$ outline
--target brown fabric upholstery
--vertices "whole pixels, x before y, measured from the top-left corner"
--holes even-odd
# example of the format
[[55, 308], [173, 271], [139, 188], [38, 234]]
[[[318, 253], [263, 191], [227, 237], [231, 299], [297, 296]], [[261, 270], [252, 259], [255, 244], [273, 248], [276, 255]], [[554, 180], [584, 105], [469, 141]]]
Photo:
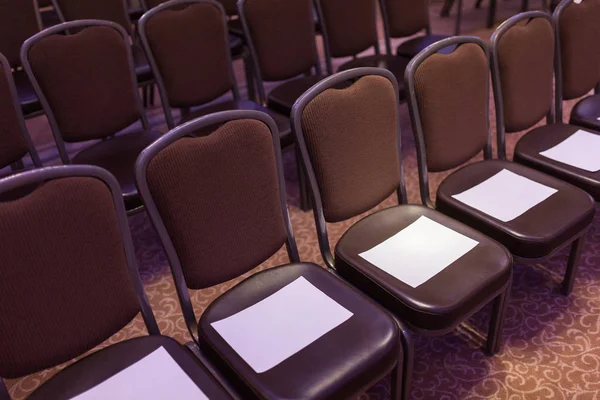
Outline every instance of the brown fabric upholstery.
[[1, 272], [0, 291], [0, 377], [15, 378], [65, 362], [95, 347], [127, 324], [139, 312], [139, 305], [128, 274], [124, 249], [111, 193], [102, 181], [88, 177], [74, 177], [54, 180], [44, 183], [32, 193], [16, 201], [0, 203], [0, 268]]
[[422, 30], [426, 29], [429, 25], [429, 15], [428, 10], [429, 0], [384, 0], [388, 16], [388, 21], [390, 32], [390, 36], [395, 38], [400, 37], [410, 36]]
[[146, 25], [146, 33], [151, 49], [164, 82], [170, 107], [190, 107], [200, 105], [211, 101], [232, 89], [233, 83], [231, 78], [228, 54], [229, 50], [227, 33], [220, 10], [213, 5], [204, 3], [191, 5], [180, 11], [166, 10], [152, 17]]
[[563, 81], [563, 98], [567, 100], [582, 96], [591, 90], [600, 80], [600, 52], [598, 48], [600, 41], [600, 0], [586, 0], [578, 4], [572, 4], [567, 7], [558, 22], [561, 50]]
[[507, 132], [515, 132], [527, 129], [545, 117], [551, 111], [553, 96], [554, 48], [555, 43], [552, 26], [549, 21], [544, 18], [536, 18], [525, 23], [517, 25], [509, 29], [499, 40], [497, 50], [497, 55], [504, 111], [504, 120]]
[[400, 180], [397, 142], [398, 122], [397, 102], [393, 87], [387, 79], [379, 76], [366, 76], [357, 81], [353, 86], [343, 90], [329, 89], [319, 95], [305, 107], [302, 117], [302, 129], [321, 195], [326, 221], [335, 222], [347, 219], [370, 209], [382, 201], [398, 188]]
[[415, 82], [418, 106], [423, 129], [429, 171], [436, 172], [448, 170], [465, 162], [480, 152], [486, 145], [488, 134], [488, 107], [489, 68], [486, 55], [477, 44], [463, 44], [450, 54], [436, 54], [430, 57], [421, 64], [415, 73]]
[[32, 69], [55, 117], [63, 139], [68, 142], [74, 142], [102, 138], [113, 134], [127, 127], [140, 118], [131, 76], [128, 58], [129, 48], [119, 33], [111, 27], [88, 27], [81, 32], [70, 36], [54, 35], [43, 38], [31, 47], [28, 55]]
[[378, 40], [377, 31], [377, 27], [376, 4], [375, 0], [320, 0], [324, 20], [327, 32], [332, 57], [345, 57], [357, 54], [376, 44]]
[[271, 133], [264, 123], [253, 120], [238, 120], [228, 122], [208, 136], [193, 138], [183, 138], [164, 149], [150, 161], [147, 170], [148, 185], [179, 257], [188, 287], [198, 289], [221, 283], [243, 274], [261, 263], [281, 248], [287, 238], [283, 221], [278, 190], [277, 175]]
[[25, 0], [4, 0], [0, 2], [0, 51], [8, 60], [12, 68], [21, 65], [20, 56], [20, 50], [21, 46], [26, 39], [38, 32], [40, 28], [38, 24], [36, 13], [37, 12], [33, 1]]
[[312, 0], [245, 0], [245, 12], [251, 36], [257, 55], [259, 66], [264, 80], [269, 81], [284, 80], [309, 71], [318, 61], [314, 43], [314, 30]]
[[88, 19], [94, 19], [111, 21], [121, 25], [130, 35], [132, 32], [132, 25], [125, 6], [124, 0], [55, 0], [62, 13], [65, 20], [70, 21]]
[[28, 151], [27, 144], [23, 136], [24, 133], [21, 126], [18, 113], [20, 113], [9, 89], [9, 83], [8, 79], [12, 79], [10, 70], [6, 71], [3, 67], [3, 65], [0, 61], [0, 150], [0, 169], [3, 168], [24, 157]]

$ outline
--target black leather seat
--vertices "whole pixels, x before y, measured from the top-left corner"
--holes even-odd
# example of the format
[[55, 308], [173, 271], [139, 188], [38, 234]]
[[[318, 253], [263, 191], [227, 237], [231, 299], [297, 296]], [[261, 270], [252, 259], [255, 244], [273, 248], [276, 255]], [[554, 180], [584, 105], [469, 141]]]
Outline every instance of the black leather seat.
[[373, 67], [386, 69], [393, 73], [398, 82], [399, 92], [404, 93], [404, 76], [406, 68], [410, 60], [409, 58], [391, 56], [381, 54], [383, 55], [376, 55], [364, 57], [349, 61], [340, 66], [338, 70], [341, 71], [361, 67]]
[[268, 107], [273, 109], [285, 115], [289, 116], [292, 108], [297, 99], [306, 91], [321, 80], [324, 78], [321, 76], [312, 75], [307, 77], [302, 77], [289, 80], [280, 84], [269, 92], [267, 102], [268, 100]]
[[596, 94], [585, 98], [580, 101], [573, 107], [570, 118], [570, 124], [581, 126], [593, 130], [600, 131], [600, 94]]

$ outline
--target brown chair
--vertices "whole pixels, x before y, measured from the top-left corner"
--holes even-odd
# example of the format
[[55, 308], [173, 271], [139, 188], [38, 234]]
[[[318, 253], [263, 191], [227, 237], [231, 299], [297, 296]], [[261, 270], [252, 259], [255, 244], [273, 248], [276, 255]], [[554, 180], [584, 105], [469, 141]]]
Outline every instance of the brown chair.
[[[136, 179], [152, 221], [166, 250], [186, 322], [193, 339], [236, 385], [243, 399], [315, 399], [352, 398], [392, 372], [392, 393], [398, 395], [402, 365], [402, 355], [397, 322], [379, 306], [330, 272], [314, 264], [300, 262], [287, 209], [279, 139], [274, 121], [265, 113], [244, 110], [223, 112], [200, 118], [174, 129], [143, 152], [138, 161]], [[211, 323], [224, 319], [257, 303], [302, 277], [353, 314], [348, 320], [276, 366], [261, 373], [255, 372], [212, 327]], [[200, 289], [222, 283], [246, 273], [265, 261], [280, 249], [285, 245], [291, 263], [257, 273], [238, 284], [215, 300], [204, 312], [197, 323], [187, 289]], [[217, 124], [222, 126], [208, 137], [189, 137], [194, 131]]]
[[0, 256], [2, 260], [0, 276], [0, 308], [2, 315], [0, 322], [0, 395], [8, 396], [2, 378], [14, 379], [65, 363], [90, 351], [119, 331], [141, 313], [149, 335], [126, 340], [97, 351], [68, 366], [39, 387], [29, 399], [66, 399], [81, 394], [135, 363], [162, 346], [199, 388], [212, 399], [232, 399], [220, 382], [191, 351], [171, 338], [161, 335], [144, 290], [136, 264], [134, 248], [118, 183], [106, 170], [91, 166], [60, 166], [25, 172], [0, 180], [0, 195], [33, 185], [36, 189], [26, 196], [10, 202], [0, 202]]
[[[296, 99], [309, 88], [323, 78], [318, 57], [315, 40], [315, 29], [312, 0], [240, 0], [238, 3], [239, 13], [253, 61], [260, 103], [285, 115], [289, 115]], [[276, 85], [267, 95], [265, 91], [264, 82], [278, 82], [285, 81]]]
[[154, 83], [154, 78], [150, 66], [142, 48], [139, 44], [128, 11], [125, 0], [53, 0], [54, 8], [61, 22], [83, 20], [104, 20], [113, 22], [120, 25], [132, 39], [133, 44], [132, 47], [136, 78], [139, 86], [143, 88], [143, 104], [146, 106], [153, 103]]
[[[133, 179], [135, 160], [140, 151], [161, 135], [151, 130], [138, 94], [129, 39], [126, 31], [117, 24], [107, 21], [84, 20], [66, 23], [47, 29], [27, 40], [22, 49], [22, 62], [46, 113], [63, 163], [90, 164], [104, 167], [117, 177], [121, 185], [127, 209], [132, 212], [142, 207]], [[83, 149], [71, 158], [67, 152], [66, 143], [88, 142], [94, 140], [101, 140]], [[115, 135], [139, 121], [143, 130], [119, 135]], [[70, 31], [78, 31], [70, 35], [63, 35]]]
[[[571, 0], [563, 0], [555, 10], [554, 15], [557, 27], [557, 37], [559, 41], [559, 50], [561, 62], [562, 81], [561, 79], [562, 100], [570, 100], [584, 96], [595, 88], [595, 94], [578, 101], [572, 110], [570, 117], [570, 124], [600, 131], [600, 78], [600, 27], [598, 23], [600, 19], [600, 0], [586, 0], [577, 5]], [[562, 101], [557, 106], [557, 120], [562, 122]]]
[[[378, 67], [390, 70], [394, 75], [399, 84], [400, 91], [403, 92], [404, 87], [403, 83], [404, 73], [410, 58], [389, 54], [381, 54], [377, 29], [377, 0], [314, 0], [321, 25], [328, 74], [333, 74], [332, 58], [347, 57], [353, 57], [353, 60], [347, 61], [339, 67], [338, 71], [361, 67]], [[363, 56], [357, 56], [370, 48], [374, 49], [375, 55]]]
[[[292, 117], [293, 126], [311, 187], [315, 213], [315, 221], [322, 256], [328, 266], [335, 269], [343, 278], [390, 310], [396, 317], [406, 322], [412, 331], [429, 335], [440, 335], [450, 332], [470, 316], [490, 302], [494, 305], [486, 349], [489, 354], [494, 354], [500, 347], [501, 327], [512, 274], [512, 257], [504, 247], [467, 226], [427, 207], [407, 204], [400, 150], [400, 131], [398, 87], [393, 74], [383, 69], [362, 68], [343, 72], [325, 79], [302, 96], [294, 106]], [[368, 262], [359, 255], [399, 232], [423, 216], [479, 242], [475, 248], [420, 286], [412, 287]], [[335, 247], [335, 260], [330, 247], [326, 223], [345, 221], [370, 210], [396, 191], [400, 205], [366, 216], [347, 230]], [[410, 332], [405, 331], [403, 337], [405, 358], [404, 369], [404, 398], [409, 399], [414, 351]], [[346, 89], [334, 89], [337, 84], [348, 80], [357, 81]]]
[[[489, 62], [488, 49], [482, 40], [474, 37], [457, 37], [443, 40], [431, 46], [412, 60], [408, 67], [406, 81], [410, 95], [409, 107], [417, 149], [422, 203], [433, 207], [428, 184], [428, 173], [448, 171], [463, 166], [447, 176], [439, 186], [437, 192], [436, 209], [469, 225], [501, 243], [518, 259], [525, 262], [543, 259], [571, 244], [571, 252], [562, 287], [563, 294], [571, 293], [581, 248], [588, 228], [592, 222], [595, 211], [595, 203], [587, 193], [570, 184], [519, 164], [500, 159], [492, 159], [491, 133], [489, 123]], [[554, 194], [514, 219], [504, 222], [467, 205], [453, 197], [487, 180], [504, 170], [557, 190]], [[449, 46], [457, 46], [452, 54], [438, 54], [438, 50]], [[465, 165], [468, 161], [482, 152], [485, 160]], [[498, 149], [503, 155], [504, 149]]]
[[[429, 15], [429, 0], [379, 0], [381, 10], [384, 23], [386, 45], [388, 54], [392, 54], [391, 42], [390, 38], [404, 38], [412, 36], [424, 31], [425, 35], [420, 35], [405, 41], [396, 48], [396, 54], [400, 56], [411, 58], [430, 45], [449, 36], [445, 35], [433, 34], [431, 29]], [[457, 33], [458, 31], [461, 17], [457, 17]]]
[[[560, 115], [561, 95], [561, 85], [553, 85], [556, 66], [556, 82], [560, 81], [561, 72], [560, 57], [555, 50], [556, 46], [555, 25], [554, 19], [549, 14], [541, 12], [527, 12], [513, 17], [500, 26], [492, 36], [491, 45], [491, 52], [496, 110], [499, 146], [502, 151], [499, 157], [506, 159], [504, 140], [505, 134], [531, 129], [517, 143], [514, 154], [514, 161], [557, 177], [583, 189], [594, 197], [596, 201], [600, 201], [600, 172], [591, 172], [550, 159], [540, 154], [562, 142], [576, 132], [583, 129], [579, 126], [563, 124], [561, 119], [555, 121], [555, 115]], [[531, 128], [545, 116], [548, 124], [535, 128]], [[553, 108], [553, 90], [556, 95], [557, 102]], [[600, 109], [595, 112], [600, 116]]]
[[31, 117], [39, 114], [41, 110], [41, 105], [25, 73], [22, 68], [19, 53], [21, 46], [26, 39], [40, 31], [41, 23], [39, 14], [34, 1], [12, 0], [0, 1], [0, 53], [4, 54], [13, 70], [13, 76], [16, 86], [19, 100], [23, 112], [26, 117]]
[[5, 56], [0, 53], [0, 166], [0, 170], [10, 166], [13, 172], [24, 168], [23, 159], [28, 153], [34, 167], [41, 167], [42, 165], [26, 127], [19, 101], [16, 87], [13, 80], [11, 68], [9, 63]]

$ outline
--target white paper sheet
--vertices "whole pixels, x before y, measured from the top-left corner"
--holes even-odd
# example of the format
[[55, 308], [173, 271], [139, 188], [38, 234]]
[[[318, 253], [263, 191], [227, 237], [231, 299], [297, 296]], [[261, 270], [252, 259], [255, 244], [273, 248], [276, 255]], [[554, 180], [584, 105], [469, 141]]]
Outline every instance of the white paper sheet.
[[208, 398], [181, 368], [162, 346], [139, 361], [91, 389], [73, 398], [73, 400], [154, 400], [175, 399], [188, 400], [186, 399], [208, 400]]
[[393, 236], [369, 250], [358, 255], [401, 281], [414, 288], [429, 280], [475, 247], [478, 242], [428, 218], [421, 215], [420, 218]]
[[452, 196], [454, 198], [503, 222], [507, 222], [512, 220], [523, 214], [552, 195], [557, 192], [557, 190], [534, 181], [505, 169], [483, 182], [462, 193]]
[[350, 318], [353, 314], [310, 283], [303, 276], [268, 297], [244, 310], [225, 319], [212, 323], [213, 327], [223, 338], [250, 366], [255, 372], [260, 373], [267, 371], [303, 349]]
[[540, 153], [541, 155], [559, 162], [569, 165], [591, 172], [596, 172], [600, 170], [600, 135], [594, 134], [583, 130], [579, 130], [557, 145], [547, 150]]

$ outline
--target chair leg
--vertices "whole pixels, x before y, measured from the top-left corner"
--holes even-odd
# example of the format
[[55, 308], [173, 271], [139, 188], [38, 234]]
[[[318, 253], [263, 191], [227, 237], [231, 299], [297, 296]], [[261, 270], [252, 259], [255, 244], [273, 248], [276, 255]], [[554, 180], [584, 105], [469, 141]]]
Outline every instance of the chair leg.
[[585, 235], [582, 235], [572, 244], [564, 279], [562, 283], [561, 292], [565, 295], [569, 295], [572, 291], [573, 287], [578, 264], [580, 259], [580, 255], [585, 237]]
[[309, 211], [312, 209], [307, 179], [303, 168], [301, 156], [300, 151], [297, 145], [295, 146], [296, 166], [298, 178], [298, 182], [300, 195], [300, 206], [301, 210], [305, 211]]
[[146, 85], [143, 85], [142, 88], [142, 97], [143, 107], [146, 108], [148, 107], [148, 90]]
[[0, 400], [11, 400], [8, 390], [5, 385], [4, 381], [1, 377], [0, 380]]
[[509, 281], [506, 289], [494, 299], [493, 307], [485, 350], [487, 355], [492, 356], [498, 352], [501, 346], [502, 330], [505, 312], [508, 300], [511, 285]]
[[402, 377], [402, 381], [401, 400], [409, 400], [411, 393], [412, 377], [414, 362], [414, 344], [411, 332], [406, 329], [400, 333], [402, 333], [402, 343], [404, 355], [403, 354]]
[[149, 99], [150, 106], [154, 106], [155, 104], [155, 86], [152, 82], [150, 85], [149, 83], [149, 90], [150, 94]]
[[492, 28], [494, 24], [495, 20], [496, 9], [496, 5], [497, 1], [495, 0], [490, 0], [489, 10], [488, 15], [488, 19], [487, 24], [488, 28]]
[[440, 17], [448, 17], [453, 6], [455, 0], [445, 0], [444, 4], [440, 12]]
[[245, 73], [247, 86], [247, 92], [249, 100], [256, 102], [259, 102], [256, 95], [255, 85], [254, 80], [254, 76], [251, 57], [250, 57], [249, 53], [243, 57], [243, 61], [245, 69]]
[[528, 10], [529, 6], [529, 1], [527, 0], [522, 0], [522, 5], [521, 12], [526, 12]]

